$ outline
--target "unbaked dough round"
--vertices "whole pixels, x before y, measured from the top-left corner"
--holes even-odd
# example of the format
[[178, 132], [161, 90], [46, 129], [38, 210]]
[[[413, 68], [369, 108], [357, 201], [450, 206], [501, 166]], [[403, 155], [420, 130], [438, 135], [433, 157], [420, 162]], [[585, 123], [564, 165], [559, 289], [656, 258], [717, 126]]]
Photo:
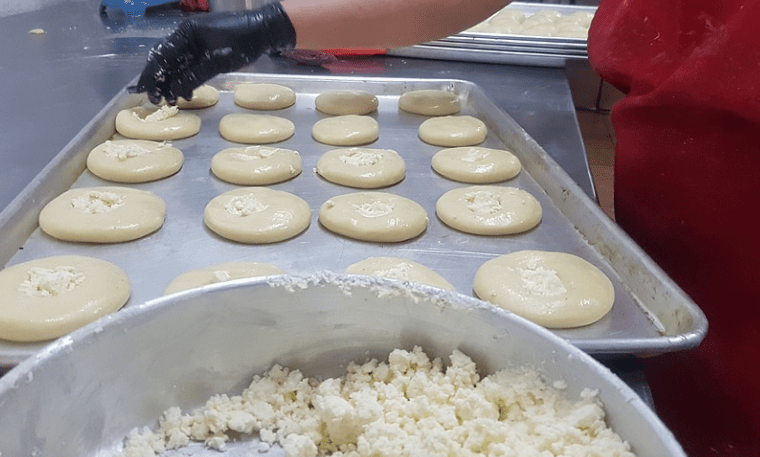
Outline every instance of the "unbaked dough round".
[[355, 192], [334, 197], [326, 201], [321, 207], [319, 213], [319, 221], [330, 231], [358, 240], [380, 242], [398, 242], [408, 240], [417, 236], [424, 232], [428, 223], [428, 217], [424, 208], [416, 202], [398, 195], [381, 192]]
[[162, 226], [166, 215], [166, 204], [161, 198], [150, 192], [131, 188], [114, 186], [76, 188], [65, 192], [54, 199], [45, 206], [39, 216], [39, 224], [41, 229], [50, 236], [66, 241], [94, 243], [116, 243], [134, 240], [154, 232]]
[[220, 121], [219, 130], [222, 137], [230, 141], [241, 143], [254, 144], [264, 144], [273, 143], [286, 140], [294, 134], [295, 126], [290, 120], [278, 116], [247, 113], [232, 113], [224, 116]]
[[347, 90], [334, 90], [326, 91], [317, 96], [315, 100], [315, 106], [318, 111], [331, 115], [347, 115], [351, 114], [358, 115], [365, 115], [376, 111], [379, 105], [379, 102], [376, 96], [368, 92], [360, 90]]
[[302, 170], [302, 162], [300, 154], [293, 150], [267, 146], [255, 145], [243, 148], [235, 147], [222, 150], [213, 157], [211, 163], [211, 171], [219, 178], [230, 183], [249, 186], [274, 184], [288, 180], [300, 174]]
[[327, 180], [337, 184], [359, 188], [371, 189], [389, 186], [398, 183], [404, 178], [406, 167], [403, 159], [395, 150], [355, 147], [330, 150], [317, 161], [316, 172]]
[[439, 274], [427, 267], [419, 263], [409, 259], [394, 257], [370, 257], [349, 266], [345, 270], [345, 274], [356, 274], [380, 277], [397, 280], [401, 281], [427, 285], [447, 290], [455, 290], [454, 286]]
[[487, 127], [482, 121], [472, 116], [464, 115], [459, 115], [455, 116], [446, 116], [436, 117], [428, 119], [421, 124], [419, 128], [419, 138], [428, 143], [434, 145], [447, 147], [472, 146], [482, 143], [485, 139], [487, 135]]
[[308, 228], [311, 220], [311, 210], [304, 200], [292, 194], [263, 187], [247, 187], [226, 192], [212, 199], [207, 205], [204, 212], [204, 221], [208, 228], [224, 238], [247, 244], [261, 244], [278, 242], [294, 237]]
[[378, 139], [379, 135], [379, 127], [377, 122], [373, 117], [358, 115], [341, 115], [318, 120], [313, 126], [312, 131], [313, 138], [321, 143], [338, 146], [356, 146], [370, 143]]
[[125, 139], [121, 140], [109, 140], [95, 147], [89, 154], [87, 160], [87, 168], [98, 177], [111, 181], [123, 183], [142, 183], [161, 179], [174, 174], [182, 167], [184, 158], [182, 151], [166, 143], [146, 140], [138, 140]]
[[210, 107], [216, 104], [220, 97], [219, 91], [215, 87], [208, 85], [202, 85], [195, 89], [192, 94], [191, 100], [188, 101], [181, 97], [177, 98], [176, 105], [179, 109], [201, 109]]
[[250, 109], [263, 110], [277, 110], [286, 108], [292, 106], [296, 100], [296, 93], [290, 88], [282, 85], [269, 83], [243, 83], [235, 86], [233, 101], [239, 106]]
[[443, 176], [456, 181], [475, 184], [487, 184], [501, 182], [515, 177], [521, 171], [521, 164], [518, 158], [509, 151], [482, 147], [473, 146], [471, 147], [461, 147], [444, 149], [435, 154], [431, 163], [434, 170]]
[[519, 251], [487, 261], [477, 270], [474, 280], [474, 291], [479, 298], [497, 305], [548, 328], [572, 328], [590, 324], [599, 320], [609, 312], [614, 302], [614, 288], [608, 277], [596, 267], [580, 257], [568, 253], [540, 251]]
[[443, 90], [426, 89], [406, 92], [399, 97], [399, 109], [414, 114], [434, 116], [450, 115], [458, 113], [461, 108], [459, 97], [455, 93]]
[[115, 120], [115, 127], [118, 133], [128, 138], [163, 141], [180, 139], [190, 137], [197, 134], [201, 127], [201, 119], [197, 115], [179, 110], [176, 106], [165, 105], [158, 108], [154, 107], [136, 107], [119, 111]]
[[85, 325], [120, 309], [128, 300], [131, 292], [129, 278], [119, 267], [107, 261], [83, 256], [53, 256], [17, 264], [0, 271], [0, 339], [21, 342], [45, 341], [65, 335]]
[[468, 233], [480, 235], [506, 235], [524, 232], [533, 228], [540, 222], [542, 215], [542, 209], [538, 200], [526, 191], [512, 187], [490, 186], [471, 186], [451, 190], [442, 195], [436, 203], [436, 212], [440, 219], [446, 224], [455, 229]]
[[176, 277], [167, 287], [164, 291], [164, 295], [201, 287], [207, 285], [219, 283], [237, 279], [250, 278], [284, 274], [285, 271], [272, 265], [264, 263], [241, 261], [237, 261], [208, 266], [188, 271]]

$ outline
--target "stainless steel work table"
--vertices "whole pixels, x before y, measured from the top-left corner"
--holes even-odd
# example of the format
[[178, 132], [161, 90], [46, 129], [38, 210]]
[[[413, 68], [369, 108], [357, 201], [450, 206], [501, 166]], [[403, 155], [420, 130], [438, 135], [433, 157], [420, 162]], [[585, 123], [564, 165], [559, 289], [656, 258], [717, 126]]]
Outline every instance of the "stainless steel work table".
[[[0, 156], [3, 162], [0, 168], [0, 210], [6, 207], [61, 149], [123, 88], [141, 71], [149, 48], [161, 37], [169, 33], [187, 13], [170, 12], [162, 16], [119, 22], [101, 19], [96, 1], [50, 1], [36, 10], [0, 18], [0, 81], [3, 91], [0, 113]], [[577, 183], [592, 198], [596, 197], [569, 85], [563, 69], [444, 61], [383, 56], [343, 58], [339, 70], [299, 64], [285, 58], [264, 56], [246, 70], [251, 72], [302, 75], [344, 75], [391, 78], [434, 78], [468, 80], [480, 86], [493, 102], [513, 117]], [[648, 390], [636, 359], [602, 360], [648, 400]], [[33, 29], [43, 29], [46, 33], [39, 35], [29, 33]]]

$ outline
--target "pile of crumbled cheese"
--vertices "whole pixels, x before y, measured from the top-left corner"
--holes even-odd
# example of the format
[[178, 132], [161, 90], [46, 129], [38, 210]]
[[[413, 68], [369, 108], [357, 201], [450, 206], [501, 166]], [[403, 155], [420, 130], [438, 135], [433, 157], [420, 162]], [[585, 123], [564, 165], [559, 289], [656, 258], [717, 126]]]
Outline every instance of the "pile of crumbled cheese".
[[323, 456], [467, 456], [476, 455], [503, 456], [577, 456], [634, 457], [628, 445], [605, 424], [602, 406], [595, 391], [585, 390], [578, 401], [571, 401], [565, 395], [562, 382], [547, 384], [536, 371], [524, 368], [504, 370], [480, 379], [473, 360], [456, 350], [450, 357], [451, 365], [445, 368], [439, 359], [432, 360], [418, 347], [412, 351], [394, 350], [386, 362], [370, 361], [362, 365], [349, 364], [345, 377], [319, 381], [303, 377], [299, 371], [275, 366], [262, 376], [256, 376], [240, 396], [217, 395], [209, 399], [205, 406], [185, 415], [176, 406], [162, 413], [157, 431], [134, 429], [126, 441], [122, 457], [152, 456], [163, 451], [182, 447], [193, 441], [204, 441], [207, 446], [222, 450], [229, 438], [258, 432], [261, 440], [259, 451], [265, 452], [273, 443], [280, 443], [288, 457]]

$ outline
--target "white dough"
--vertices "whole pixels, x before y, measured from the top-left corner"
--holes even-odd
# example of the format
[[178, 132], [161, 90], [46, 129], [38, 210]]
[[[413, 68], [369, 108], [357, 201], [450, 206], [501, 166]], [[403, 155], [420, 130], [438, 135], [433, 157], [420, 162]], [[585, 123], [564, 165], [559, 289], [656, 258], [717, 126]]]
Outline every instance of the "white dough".
[[295, 126], [291, 121], [285, 118], [276, 116], [268, 115], [245, 113], [232, 113], [224, 116], [220, 121], [219, 130], [223, 138], [233, 142], [251, 144], [264, 144], [273, 143], [286, 140], [294, 134]]
[[0, 273], [0, 339], [21, 342], [31, 342], [48, 340], [62, 336], [121, 308], [129, 298], [131, 290], [128, 277], [120, 268], [109, 262], [94, 258], [81, 256], [55, 256], [30, 261], [5, 268]]
[[512, 187], [490, 186], [471, 186], [451, 190], [442, 195], [436, 203], [436, 211], [439, 218], [447, 225], [463, 232], [481, 235], [506, 235], [524, 232], [533, 228], [540, 222], [542, 215], [542, 209], [539, 202], [530, 194], [523, 190]]
[[215, 87], [208, 85], [201, 85], [193, 91], [192, 98], [188, 101], [181, 97], [177, 98], [176, 105], [179, 109], [200, 109], [207, 108], [216, 104], [220, 97], [219, 91]]
[[326, 201], [321, 207], [319, 213], [319, 221], [329, 230], [347, 237], [364, 241], [385, 242], [398, 242], [408, 240], [417, 236], [424, 232], [429, 220], [426, 212], [422, 206], [411, 200], [398, 195], [381, 192], [355, 192], [334, 197]]
[[482, 143], [485, 139], [488, 131], [486, 125], [480, 120], [472, 116], [464, 115], [458, 115], [456, 116], [446, 116], [436, 117], [428, 119], [421, 124], [418, 130], [420, 139], [429, 144], [446, 147], [473, 146]]
[[350, 148], [336, 149], [327, 152], [317, 161], [316, 172], [327, 180], [337, 184], [353, 187], [369, 189], [389, 186], [397, 183], [404, 178], [406, 167], [403, 159], [395, 150], [354, 147]]
[[459, 112], [461, 108], [459, 97], [455, 93], [443, 90], [426, 89], [428, 90], [418, 90], [405, 92], [398, 98], [399, 109], [413, 114], [439, 116], [444, 115], [451, 115]]
[[427, 285], [447, 290], [454, 290], [454, 286], [439, 274], [427, 267], [419, 263], [409, 259], [394, 257], [370, 257], [349, 266], [345, 269], [345, 274], [356, 274], [381, 277], [400, 281]]
[[116, 115], [115, 126], [117, 132], [125, 137], [130, 138], [161, 141], [186, 138], [197, 134], [201, 127], [201, 119], [197, 115], [181, 111], [176, 107], [165, 106], [157, 107], [136, 107], [122, 110]]
[[154, 232], [162, 226], [166, 215], [166, 204], [161, 198], [150, 192], [131, 188], [114, 186], [76, 188], [65, 192], [54, 199], [45, 206], [39, 216], [39, 225], [44, 232], [55, 238], [66, 241], [93, 243], [116, 243], [134, 240]]
[[239, 106], [250, 109], [263, 110], [274, 110], [283, 109], [293, 105], [296, 100], [296, 94], [291, 88], [277, 84], [265, 83], [241, 83], [234, 88], [234, 103]]
[[98, 177], [111, 181], [123, 183], [142, 183], [157, 180], [170, 176], [179, 171], [183, 164], [184, 158], [183, 152], [167, 143], [162, 143], [146, 140], [137, 140], [124, 139], [120, 140], [109, 140], [95, 147], [89, 154], [87, 160], [87, 168]]
[[373, 118], [368, 116], [354, 115], [344, 115], [329, 117], [318, 121], [313, 125], [312, 132], [313, 138], [321, 143], [338, 146], [356, 146], [370, 143], [378, 139], [379, 135], [379, 127], [377, 121]]
[[520, 251], [487, 261], [477, 270], [474, 280], [474, 290], [479, 298], [488, 301], [548, 328], [572, 328], [590, 324], [599, 320], [609, 312], [614, 302], [614, 288], [608, 277], [598, 268], [581, 258], [568, 253], [539, 251]]
[[209, 285], [237, 279], [250, 278], [284, 274], [285, 271], [272, 265], [264, 263], [241, 261], [237, 261], [208, 266], [188, 271], [176, 277], [167, 287], [164, 291], [165, 295]]
[[379, 102], [376, 96], [368, 92], [360, 90], [334, 90], [326, 91], [317, 96], [315, 100], [315, 106], [317, 110], [323, 113], [331, 115], [347, 115], [351, 114], [358, 115], [365, 115], [376, 111], [379, 105]]
[[431, 162], [433, 169], [444, 177], [461, 182], [476, 184], [485, 184], [501, 182], [515, 177], [521, 171], [521, 164], [518, 158], [508, 151], [504, 150], [473, 146], [475, 147], [461, 147], [444, 149], [435, 154]]
[[207, 205], [204, 212], [204, 221], [208, 228], [224, 238], [247, 244], [262, 244], [278, 242], [294, 237], [308, 228], [311, 220], [311, 210], [304, 200], [292, 194], [263, 187], [247, 187], [226, 192], [212, 199]]
[[289, 149], [255, 145], [242, 148], [237, 147], [224, 149], [213, 157], [211, 163], [211, 170], [216, 176], [223, 180], [234, 184], [250, 186], [259, 185], [269, 185], [285, 181], [294, 177], [302, 172], [302, 160], [300, 154], [296, 151]]

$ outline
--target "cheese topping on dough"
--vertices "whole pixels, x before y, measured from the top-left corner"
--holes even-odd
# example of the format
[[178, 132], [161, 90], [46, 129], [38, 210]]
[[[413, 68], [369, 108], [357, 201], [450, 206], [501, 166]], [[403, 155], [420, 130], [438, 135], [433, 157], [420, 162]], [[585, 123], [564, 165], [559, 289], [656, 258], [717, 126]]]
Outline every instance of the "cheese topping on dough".
[[251, 193], [246, 195], [233, 197], [225, 207], [227, 211], [240, 217], [244, 217], [265, 211], [269, 206], [256, 199]]
[[27, 272], [27, 277], [19, 286], [19, 291], [27, 296], [36, 297], [48, 297], [61, 295], [72, 290], [85, 280], [85, 274], [70, 266], [59, 266], [53, 269], [38, 267], [32, 267]]
[[159, 122], [170, 118], [176, 116], [179, 111], [179, 107], [164, 105], [154, 112], [148, 115], [144, 118], [140, 118], [140, 117], [136, 112], [132, 112], [132, 115], [139, 120], [145, 122]]
[[96, 214], [106, 213], [112, 211], [125, 204], [124, 198], [115, 193], [98, 191], [91, 191], [72, 199], [71, 203], [73, 208], [83, 213]]
[[373, 218], [382, 217], [392, 213], [394, 209], [394, 205], [376, 200], [369, 203], [363, 203], [359, 205], [355, 204], [351, 207], [362, 216], [368, 218]]
[[522, 287], [529, 295], [546, 296], [555, 296], [568, 292], [562, 281], [558, 276], [556, 270], [546, 269], [540, 266], [536, 268], [519, 269], [520, 275], [522, 282]]
[[467, 152], [460, 159], [465, 162], [476, 162], [484, 159], [490, 155], [490, 152], [483, 148], [478, 148], [472, 147], [474, 148], [468, 148]]
[[213, 272], [213, 281], [216, 283], [230, 281], [231, 277], [229, 272], [225, 270], [217, 270]]
[[350, 148], [350, 150], [340, 156], [340, 161], [349, 165], [358, 166], [356, 167], [374, 165], [382, 159], [382, 155], [375, 152], [369, 151], [366, 149], [354, 148]]
[[502, 210], [503, 208], [500, 195], [496, 193], [488, 191], [476, 191], [465, 194], [468, 209], [479, 214], [493, 214]]
[[394, 279], [404, 281], [411, 281], [409, 274], [413, 266], [406, 262], [401, 262], [395, 266], [388, 269], [379, 270], [375, 272], [378, 276], [390, 279]]
[[[135, 143], [116, 143], [109, 140], [105, 142], [104, 154], [109, 157], [116, 158], [120, 161], [125, 161], [128, 159], [151, 153], [152, 151]], [[171, 145], [167, 142], [162, 142], [156, 147], [158, 149]]]
[[240, 153], [235, 154], [235, 157], [247, 161], [252, 161], [266, 158], [271, 157], [281, 151], [281, 148], [275, 148], [263, 146], [248, 146]]

